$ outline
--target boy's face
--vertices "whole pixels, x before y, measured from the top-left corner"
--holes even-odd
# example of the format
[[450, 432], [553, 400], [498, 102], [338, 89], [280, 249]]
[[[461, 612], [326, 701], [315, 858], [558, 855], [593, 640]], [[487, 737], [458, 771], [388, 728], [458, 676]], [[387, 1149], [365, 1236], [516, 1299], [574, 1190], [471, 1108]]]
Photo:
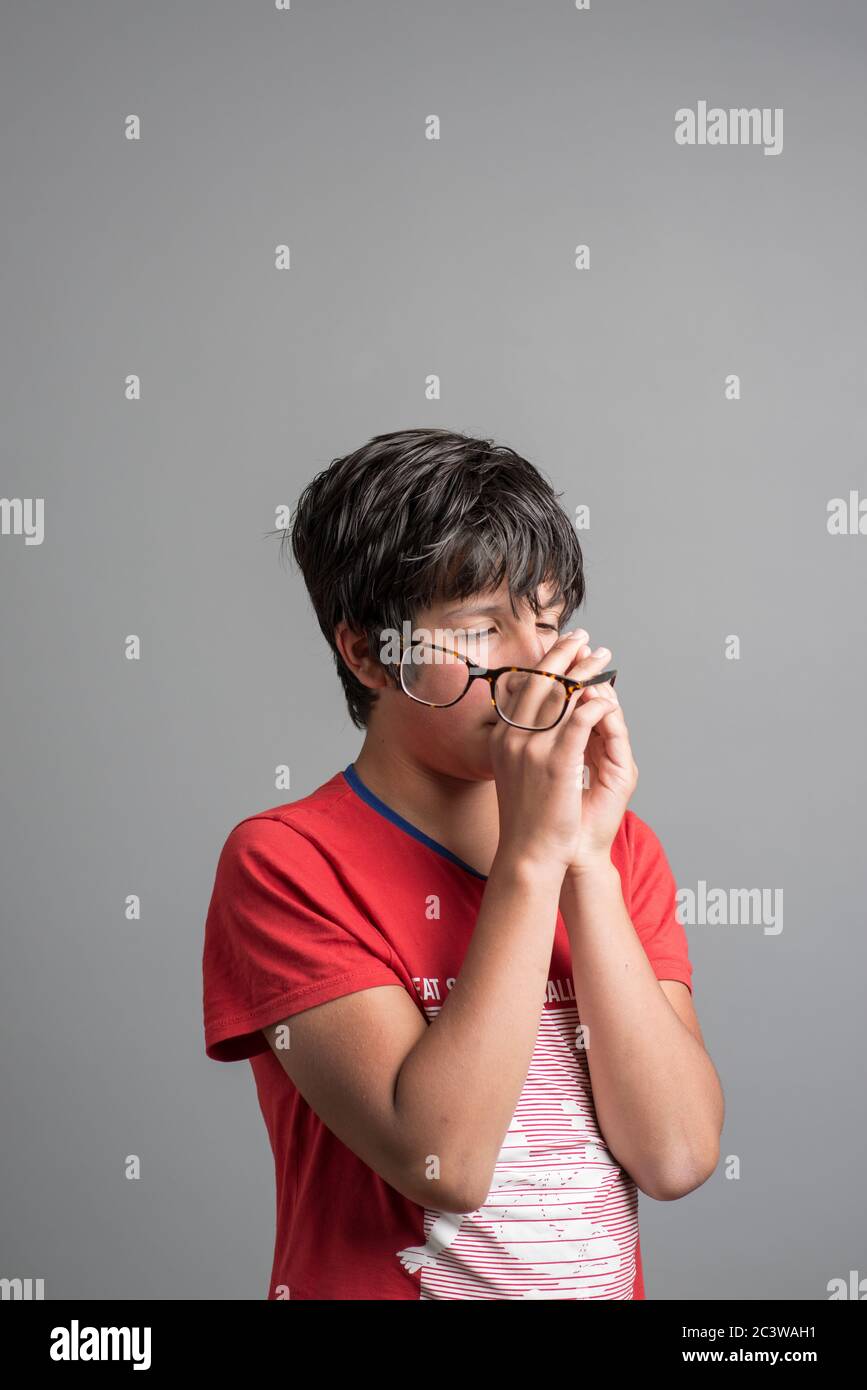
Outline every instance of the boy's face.
[[[465, 695], [455, 704], [442, 708], [429, 708], [390, 683], [377, 687], [377, 701], [368, 726], [376, 738], [389, 742], [393, 753], [443, 774], [470, 780], [490, 780], [493, 776], [489, 752], [490, 735], [499, 718], [491, 702], [490, 683], [481, 679], [472, 681]], [[537, 617], [526, 601], [516, 600], [517, 616], [512, 613], [507, 583], [498, 588], [461, 601], [443, 600], [417, 615], [412, 627], [414, 641], [421, 631], [431, 643], [437, 643], [437, 633], [455, 633], [464, 644], [453, 648], [468, 655], [472, 663], [489, 667], [537, 665], [559, 636], [563, 606], [542, 608]], [[542, 587], [537, 595], [543, 605], [552, 601], [556, 586], [549, 584]]]

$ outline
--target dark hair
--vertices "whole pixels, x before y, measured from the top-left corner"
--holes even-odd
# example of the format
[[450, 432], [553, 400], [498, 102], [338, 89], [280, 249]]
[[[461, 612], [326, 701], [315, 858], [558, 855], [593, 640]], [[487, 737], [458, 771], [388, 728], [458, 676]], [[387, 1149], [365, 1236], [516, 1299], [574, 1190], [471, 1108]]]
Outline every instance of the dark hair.
[[354, 452], [335, 460], [308, 483], [296, 505], [290, 527], [269, 534], [282, 534], [281, 555], [288, 544], [302, 573], [322, 632], [332, 648], [353, 724], [364, 729], [377, 696], [345, 666], [334, 641], [335, 626], [344, 619], [353, 631], [366, 633], [370, 654], [377, 655], [382, 630], [395, 629], [440, 598], [460, 600], [507, 581], [513, 613], [516, 598], [526, 598], [534, 613], [541, 611], [536, 591], [544, 581], [557, 584], [552, 603], [564, 605], [563, 620], [584, 600], [583, 557], [576, 532], [548, 482], [533, 465], [510, 448], [444, 429], [418, 428], [378, 435]]

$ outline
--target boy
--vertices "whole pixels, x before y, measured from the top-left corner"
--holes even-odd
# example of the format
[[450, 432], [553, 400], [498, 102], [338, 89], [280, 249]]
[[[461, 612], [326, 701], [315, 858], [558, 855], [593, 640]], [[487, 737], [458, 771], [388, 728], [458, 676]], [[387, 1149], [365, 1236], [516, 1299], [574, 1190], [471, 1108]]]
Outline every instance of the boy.
[[290, 539], [324, 634], [332, 649], [354, 724], [366, 731], [359, 756], [306, 797], [247, 817], [232, 829], [221, 851], [207, 919], [203, 963], [206, 1052], [216, 1060], [250, 1059], [277, 1167], [277, 1229], [269, 1299], [644, 1299], [637, 1217], [638, 1189], [662, 1201], [681, 1197], [707, 1180], [718, 1161], [724, 1099], [694, 1012], [686, 937], [675, 916], [675, 881], [655, 832], [625, 806], [638, 780], [624, 719], [608, 673], [612, 653], [561, 627], [585, 596], [581, 553], [575, 531], [539, 471], [511, 450], [444, 430], [418, 429], [379, 436], [313, 478], [295, 509]]

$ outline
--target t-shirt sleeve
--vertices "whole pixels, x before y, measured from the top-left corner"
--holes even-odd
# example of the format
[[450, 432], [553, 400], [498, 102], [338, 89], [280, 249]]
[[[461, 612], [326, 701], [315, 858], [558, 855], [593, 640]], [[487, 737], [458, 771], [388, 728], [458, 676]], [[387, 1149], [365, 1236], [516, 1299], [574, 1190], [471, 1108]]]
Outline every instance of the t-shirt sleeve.
[[633, 812], [628, 810], [626, 828], [630, 854], [630, 916], [658, 979], [682, 981], [692, 991], [692, 965], [689, 958], [686, 931], [676, 914], [676, 882], [661, 842], [650, 826]]
[[338, 867], [302, 833], [282, 820], [256, 816], [240, 822], [228, 835], [220, 854], [206, 920], [203, 959], [203, 1007], [206, 1056], [219, 1061], [241, 1060], [268, 1051], [269, 1043], [259, 1030], [293, 1014], [365, 988], [389, 984], [405, 986], [393, 968], [392, 950], [376, 926], [367, 920], [341, 879]]

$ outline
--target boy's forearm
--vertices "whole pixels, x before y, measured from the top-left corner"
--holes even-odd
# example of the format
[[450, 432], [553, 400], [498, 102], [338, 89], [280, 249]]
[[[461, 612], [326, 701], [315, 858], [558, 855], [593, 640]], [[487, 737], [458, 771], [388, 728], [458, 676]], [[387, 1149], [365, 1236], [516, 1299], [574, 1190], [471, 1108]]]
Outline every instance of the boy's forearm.
[[660, 1198], [682, 1195], [705, 1181], [716, 1164], [724, 1104], [718, 1077], [705, 1048], [682, 1022], [664, 994], [626, 909], [617, 868], [610, 863], [580, 877], [566, 875], [560, 902], [570, 941], [577, 1007], [588, 1036], [587, 1057], [597, 1118], [608, 1147], [642, 1190]]
[[395, 1107], [410, 1169], [416, 1169], [422, 1194], [430, 1181], [430, 1206], [448, 1211], [447, 1199], [471, 1211], [485, 1199], [498, 1155], [527, 1075], [541, 1019], [553, 945], [563, 870], [556, 865], [529, 864], [498, 850], [460, 973], [438, 1016], [405, 1059], [395, 1089]]

